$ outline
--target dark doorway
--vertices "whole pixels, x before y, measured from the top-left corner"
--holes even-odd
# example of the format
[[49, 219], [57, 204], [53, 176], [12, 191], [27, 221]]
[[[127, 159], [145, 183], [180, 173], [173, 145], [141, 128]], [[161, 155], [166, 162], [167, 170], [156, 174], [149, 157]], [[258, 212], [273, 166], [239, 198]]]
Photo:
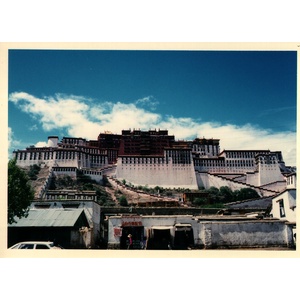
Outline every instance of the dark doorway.
[[132, 236], [132, 243], [133, 241], [132, 249], [143, 249], [144, 247], [144, 239], [145, 241], [144, 234], [144, 227], [142, 226], [137, 226], [131, 227], [127, 226], [122, 228], [122, 235], [120, 239], [120, 249], [127, 249], [129, 244], [129, 240], [128, 235], [131, 234]]
[[170, 250], [171, 248], [171, 236], [170, 229], [152, 229], [152, 237], [148, 239], [147, 248], [147, 249], [160, 250]]
[[174, 243], [174, 249], [181, 250], [186, 250], [192, 248], [194, 245], [194, 241], [193, 230], [191, 226], [176, 226], [175, 232]]

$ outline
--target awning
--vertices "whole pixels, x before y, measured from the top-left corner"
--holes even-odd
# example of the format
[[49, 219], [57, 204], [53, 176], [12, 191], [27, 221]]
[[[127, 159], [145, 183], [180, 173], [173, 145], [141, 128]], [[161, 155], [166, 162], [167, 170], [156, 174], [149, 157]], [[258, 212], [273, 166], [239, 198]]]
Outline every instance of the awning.
[[175, 230], [178, 231], [190, 231], [192, 229], [192, 225], [190, 224], [186, 224], [178, 223], [180, 224], [175, 224]]
[[174, 228], [174, 226], [152, 226], [151, 229], [158, 230], [169, 230]]
[[179, 223], [174, 225], [176, 226], [174, 227], [191, 227], [192, 225], [191, 224]]

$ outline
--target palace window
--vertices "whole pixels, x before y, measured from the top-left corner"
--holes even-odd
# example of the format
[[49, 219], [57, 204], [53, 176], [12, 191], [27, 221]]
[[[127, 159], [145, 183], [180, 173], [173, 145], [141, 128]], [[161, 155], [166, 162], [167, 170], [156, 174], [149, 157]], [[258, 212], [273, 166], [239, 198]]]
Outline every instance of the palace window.
[[280, 213], [280, 217], [285, 217], [285, 212], [283, 199], [279, 200], [279, 207]]

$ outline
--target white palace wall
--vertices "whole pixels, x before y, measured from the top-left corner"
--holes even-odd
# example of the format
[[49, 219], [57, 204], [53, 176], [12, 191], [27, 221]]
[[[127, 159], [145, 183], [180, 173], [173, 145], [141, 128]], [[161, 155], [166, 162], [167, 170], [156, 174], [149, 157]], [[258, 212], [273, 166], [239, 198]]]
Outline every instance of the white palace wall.
[[279, 167], [280, 166], [276, 163], [272, 164], [259, 164], [259, 181], [257, 185], [261, 186], [267, 184], [278, 181], [286, 181], [285, 177], [281, 174]]
[[[228, 186], [232, 191], [239, 190], [239, 189], [247, 187], [245, 184], [228, 180], [208, 173], [201, 173], [197, 172], [196, 174], [197, 178], [197, 183], [199, 187], [203, 187], [206, 189], [208, 189], [213, 186], [214, 187], [218, 188], [218, 189], [223, 186]], [[260, 194], [259, 188], [255, 190]]]
[[120, 180], [124, 179], [134, 185], [147, 185], [150, 187], [160, 186], [166, 188], [172, 188], [177, 187], [194, 189], [198, 189], [196, 177], [194, 169], [193, 164], [174, 164], [170, 161], [167, 163], [140, 164], [128, 163], [122, 165], [122, 160], [120, 157], [117, 162], [116, 177], [119, 181]]

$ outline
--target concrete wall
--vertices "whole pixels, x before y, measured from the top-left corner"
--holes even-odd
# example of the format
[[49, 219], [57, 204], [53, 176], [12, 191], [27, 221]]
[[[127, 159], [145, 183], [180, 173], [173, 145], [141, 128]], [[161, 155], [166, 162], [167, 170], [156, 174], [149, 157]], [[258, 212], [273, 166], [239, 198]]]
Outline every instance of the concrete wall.
[[246, 183], [250, 185], [257, 186], [259, 185], [260, 174], [257, 172], [249, 172], [251, 173], [247, 173], [246, 179]]
[[208, 222], [203, 222], [199, 223], [200, 228], [199, 235], [199, 244], [202, 244], [206, 249], [215, 248], [240, 248], [263, 247], [263, 248], [270, 247], [291, 247], [293, 244], [293, 237], [292, 228], [288, 226], [283, 222], [271, 220], [268, 221], [264, 220], [262, 221], [254, 221], [242, 222], [236, 221], [224, 222], [220, 221]]
[[93, 236], [92, 237], [92, 232], [88, 227], [87, 229], [86, 227], [79, 230], [73, 230], [71, 231], [70, 240], [70, 246], [75, 249], [78, 248], [84, 248], [82, 249], [90, 248], [92, 244]]
[[286, 182], [284, 181], [276, 181], [278, 182], [274, 182], [272, 183], [266, 184], [262, 186], [261, 187], [268, 190], [271, 190], [277, 193], [282, 191], [286, 189]]

